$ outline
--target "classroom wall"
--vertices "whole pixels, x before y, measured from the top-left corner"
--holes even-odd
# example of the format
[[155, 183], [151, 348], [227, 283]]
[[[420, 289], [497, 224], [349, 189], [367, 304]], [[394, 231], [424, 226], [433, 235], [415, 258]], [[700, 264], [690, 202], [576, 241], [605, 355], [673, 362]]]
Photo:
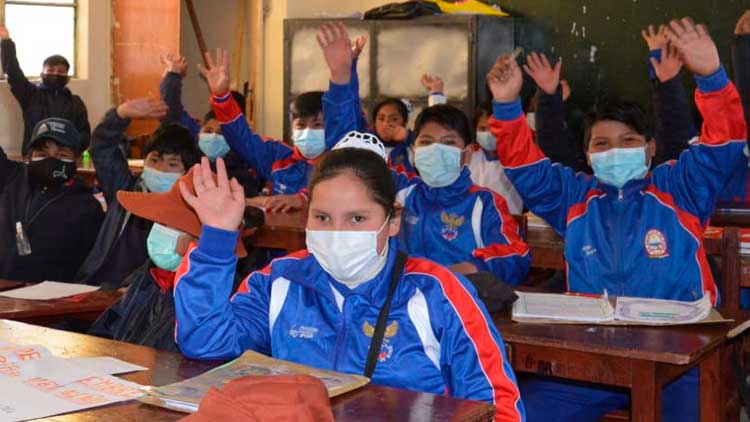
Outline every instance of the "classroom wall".
[[[74, 93], [82, 97], [88, 109], [89, 119], [93, 128], [110, 106], [111, 48], [111, 5], [109, 1], [91, 0], [79, 0], [79, 34], [89, 34], [86, 38], [79, 41], [78, 61], [79, 69], [79, 78], [71, 80], [69, 86]], [[21, 144], [23, 132], [23, 122], [21, 112], [5, 81], [0, 81], [0, 145], [8, 155], [19, 155], [21, 151]]]
[[[639, 101], [646, 106], [649, 101], [649, 87], [646, 72], [647, 49], [639, 31], [650, 23], [666, 23], [673, 17], [690, 16], [707, 25], [719, 47], [722, 60], [730, 71], [730, 48], [735, 24], [742, 13], [750, 4], [744, 0], [524, 0], [486, 0], [499, 5], [515, 16], [523, 17], [527, 28], [522, 33], [520, 39], [527, 52], [533, 49], [547, 52], [563, 58], [563, 77], [569, 80], [574, 91], [572, 101], [575, 106], [588, 108], [598, 96], [607, 94], [621, 96]], [[693, 87], [690, 75], [684, 78]]]

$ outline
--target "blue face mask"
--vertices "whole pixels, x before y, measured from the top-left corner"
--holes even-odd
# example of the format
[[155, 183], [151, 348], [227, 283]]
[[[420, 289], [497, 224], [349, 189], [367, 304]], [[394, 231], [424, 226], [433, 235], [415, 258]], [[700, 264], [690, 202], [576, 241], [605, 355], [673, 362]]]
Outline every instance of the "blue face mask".
[[184, 233], [156, 223], [154, 223], [147, 239], [147, 248], [148, 254], [152, 262], [159, 268], [170, 271], [175, 271], [182, 261], [182, 257], [175, 252], [179, 237]]
[[589, 154], [595, 176], [601, 181], [607, 184], [620, 188], [624, 186], [629, 180], [645, 178], [649, 168], [646, 164], [646, 156], [645, 147], [638, 147], [636, 148], [615, 148], [602, 152]]
[[479, 144], [484, 150], [489, 151], [496, 151], [496, 143], [497, 141], [490, 131], [476, 131], [476, 139]]
[[324, 152], [326, 148], [325, 141], [325, 134], [323, 129], [308, 129], [301, 130], [293, 130], [293, 140], [294, 144], [300, 151], [303, 156], [308, 159], [312, 159], [317, 157]]
[[169, 191], [177, 180], [183, 175], [180, 173], [164, 172], [156, 170], [150, 167], [146, 166], [143, 170], [141, 177], [147, 189], [151, 192], [156, 193], [160, 193]]
[[199, 142], [198, 144], [200, 149], [207, 157], [210, 161], [214, 161], [220, 157], [224, 157], [229, 152], [230, 148], [223, 135], [212, 133], [199, 133]]
[[415, 165], [421, 177], [428, 186], [437, 188], [448, 186], [458, 179], [462, 168], [461, 161], [461, 156], [462, 150], [456, 147], [446, 145], [438, 143], [434, 143], [428, 146], [419, 146], [415, 148]]

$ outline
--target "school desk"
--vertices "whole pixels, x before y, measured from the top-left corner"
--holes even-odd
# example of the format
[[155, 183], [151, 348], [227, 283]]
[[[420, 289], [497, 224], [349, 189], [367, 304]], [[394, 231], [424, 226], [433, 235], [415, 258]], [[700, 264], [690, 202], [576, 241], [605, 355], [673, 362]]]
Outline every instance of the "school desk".
[[729, 358], [733, 347], [741, 352], [741, 342], [746, 336], [746, 326], [750, 324], [750, 313], [740, 311], [720, 310], [724, 318], [734, 318], [734, 322], [706, 325], [694, 325], [679, 327], [642, 327], [579, 325], [550, 325], [515, 323], [506, 315], [494, 315], [493, 319], [505, 342], [509, 358], [517, 375], [527, 373], [628, 388], [632, 396], [630, 415], [633, 422], [660, 421], [661, 387], [695, 366], [699, 366], [700, 380], [701, 421], [731, 421], [739, 418], [739, 403]]
[[[74, 320], [93, 321], [123, 294], [119, 291], [111, 292], [95, 291], [81, 296], [80, 300], [69, 299], [43, 300], [29, 300], [9, 298], [0, 296], [0, 319], [10, 319], [40, 325], [50, 325], [68, 320]], [[15, 281], [0, 280], [0, 290], [8, 290], [12, 288], [22, 287], [29, 284]]]
[[[21, 344], [38, 344], [46, 347], [55, 355], [63, 357], [110, 356], [149, 368], [149, 370], [123, 375], [124, 379], [144, 385], [161, 386], [196, 376], [220, 364], [216, 361], [211, 362], [190, 360], [179, 354], [160, 351], [150, 348], [95, 337], [25, 324], [13, 321], [0, 320], [0, 340]], [[483, 402], [459, 400], [440, 395], [414, 392], [391, 388], [369, 385], [360, 389], [332, 399], [332, 408], [336, 421], [462, 421], [489, 422], [493, 420], [494, 406]], [[185, 416], [185, 414], [133, 401], [123, 403], [55, 417], [47, 420], [78, 422], [98, 420], [111, 421], [175, 421]]]

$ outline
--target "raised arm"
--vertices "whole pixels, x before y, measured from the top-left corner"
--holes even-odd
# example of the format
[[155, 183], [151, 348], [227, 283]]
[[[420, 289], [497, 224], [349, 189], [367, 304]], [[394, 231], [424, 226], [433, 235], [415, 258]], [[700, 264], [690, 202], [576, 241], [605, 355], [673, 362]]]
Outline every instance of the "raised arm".
[[268, 308], [271, 284], [267, 270], [254, 273], [242, 282], [236, 294], [230, 299], [237, 259], [234, 253], [245, 208], [245, 199], [242, 187], [235, 179], [229, 181], [222, 157], [216, 161], [217, 177], [213, 177], [208, 160], [204, 157], [193, 169], [194, 195], [183, 182], [179, 182], [183, 198], [193, 209], [204, 226], [197, 247], [191, 247], [176, 273], [174, 290], [176, 319], [176, 341], [182, 353], [191, 358], [208, 359], [227, 359], [236, 357], [249, 348], [268, 355], [271, 351], [268, 324]]
[[447, 103], [447, 98], [444, 92], [444, 82], [438, 75], [423, 74], [420, 80], [421, 83], [428, 93], [428, 106], [438, 105]]
[[520, 69], [515, 61], [509, 56], [501, 56], [486, 78], [493, 95], [493, 116], [490, 120], [490, 130], [497, 139], [497, 150], [498, 156], [515, 188], [522, 197], [526, 206], [536, 214], [545, 219], [559, 234], [564, 235], [569, 207], [584, 200], [589, 184], [589, 179], [583, 175], [575, 175], [571, 169], [558, 165], [553, 166], [551, 162], [533, 142], [533, 136], [524, 117], [519, 96], [523, 80]]
[[125, 102], [107, 112], [102, 121], [94, 130], [89, 149], [99, 182], [108, 203], [116, 200], [116, 191], [121, 190], [127, 190], [132, 189], [135, 178], [129, 170], [127, 159], [121, 146], [125, 131], [133, 119], [160, 119], [166, 114], [167, 107], [164, 103], [150, 98], [142, 98]]
[[2, 61], [2, 70], [7, 75], [7, 79], [13, 94], [19, 103], [22, 109], [26, 108], [36, 88], [25, 76], [23, 71], [20, 67], [17, 57], [15, 43], [11, 40], [9, 32], [6, 26], [0, 24], [0, 61]]
[[222, 125], [222, 133], [230, 147], [246, 164], [254, 169], [264, 180], [271, 180], [273, 165], [276, 161], [289, 157], [293, 154], [292, 148], [280, 141], [276, 141], [265, 138], [253, 132], [239, 107], [234, 100], [229, 89], [229, 53], [222, 49], [217, 49], [215, 59], [210, 53], [206, 53], [208, 68], [199, 65], [199, 69], [208, 82], [212, 95], [212, 106], [217, 118]]
[[349, 131], [365, 131], [367, 123], [362, 113], [359, 95], [359, 84], [356, 66], [358, 57], [366, 42], [366, 37], [359, 37], [353, 42], [342, 23], [321, 25], [317, 39], [331, 75], [329, 85], [329, 89], [323, 96], [323, 111], [326, 147], [331, 150]]
[[[678, 50], [686, 66], [695, 76], [698, 87], [696, 94], [696, 103], [704, 119], [700, 142], [696, 147], [683, 154], [674, 165], [657, 167], [652, 176], [657, 188], [671, 195], [671, 198], [661, 198], [669, 201], [673, 200], [679, 207], [698, 217], [701, 225], [706, 223], [712, 212], [718, 195], [729, 177], [735, 173], [743, 161], [746, 129], [740, 97], [721, 66], [717, 49], [705, 27], [695, 24], [688, 18], [670, 22], [668, 37]], [[743, 170], [740, 177], [746, 177]]]
[[164, 73], [160, 85], [160, 94], [162, 101], [168, 105], [168, 111], [163, 123], [182, 123], [182, 117], [184, 112], [184, 108], [181, 100], [182, 88], [182, 81], [186, 74], [187, 70], [187, 62], [185, 58], [181, 56], [170, 53], [160, 57], [161, 62], [165, 67]]

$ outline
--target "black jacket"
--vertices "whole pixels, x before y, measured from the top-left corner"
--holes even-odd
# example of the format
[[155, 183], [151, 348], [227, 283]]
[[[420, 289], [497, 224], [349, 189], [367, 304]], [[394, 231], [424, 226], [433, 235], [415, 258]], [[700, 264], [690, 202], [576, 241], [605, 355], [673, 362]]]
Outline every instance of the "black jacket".
[[95, 285], [119, 286], [127, 276], [141, 265], [147, 257], [146, 242], [151, 223], [130, 214], [117, 201], [116, 194], [118, 190], [135, 191], [143, 191], [141, 179], [130, 172], [123, 147], [124, 133], [130, 123], [130, 119], [122, 119], [116, 113], [116, 109], [111, 109], [105, 116], [102, 121], [94, 130], [91, 144], [89, 149], [99, 182], [108, 206], [107, 214], [94, 247], [76, 275], [77, 281]]
[[3, 71], [6, 75], [12, 92], [22, 109], [24, 121], [23, 154], [27, 154], [29, 150], [29, 145], [34, 126], [41, 120], [51, 117], [58, 117], [68, 119], [73, 123], [80, 133], [82, 150], [88, 147], [91, 131], [86, 108], [84, 103], [79, 96], [73, 95], [68, 88], [55, 89], [48, 87], [43, 84], [35, 85], [27, 80], [20, 66], [16, 54], [15, 44], [11, 39], [0, 41], [0, 51]]
[[[0, 162], [0, 278], [33, 282], [48, 280], [68, 282], [75, 280], [74, 276], [86, 256], [92, 248], [104, 216], [101, 205], [87, 186], [76, 178], [63, 186], [51, 189], [44, 189], [30, 181], [25, 164], [9, 160], [1, 152]], [[30, 242], [32, 253], [27, 256], [19, 256], [16, 244], [16, 224], [20, 221]]]

